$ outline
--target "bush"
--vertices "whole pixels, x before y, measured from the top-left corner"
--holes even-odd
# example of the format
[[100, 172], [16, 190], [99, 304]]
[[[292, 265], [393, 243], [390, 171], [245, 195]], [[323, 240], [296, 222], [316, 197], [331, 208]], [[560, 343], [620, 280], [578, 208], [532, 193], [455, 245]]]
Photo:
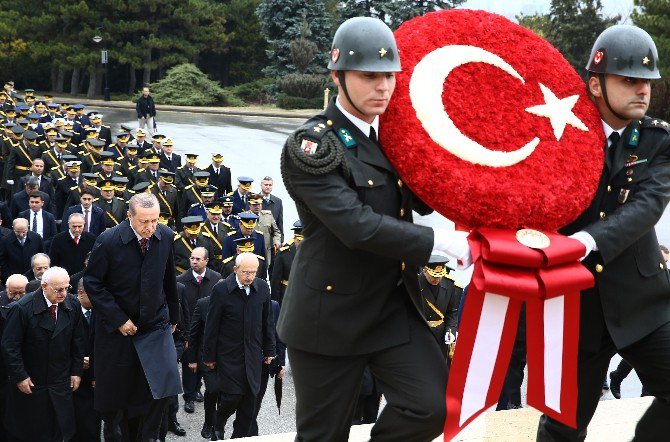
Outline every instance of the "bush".
[[181, 64], [169, 69], [163, 79], [151, 85], [154, 101], [158, 104], [193, 106], [221, 105], [226, 106], [236, 106], [244, 104], [229, 92], [223, 89], [217, 82], [210, 79], [193, 64]]
[[307, 74], [297, 74], [289, 74], [277, 80], [277, 86], [280, 92], [283, 92], [286, 96], [299, 97], [309, 99], [317, 97], [321, 98], [323, 95], [323, 91], [326, 87], [328, 83], [328, 79], [325, 75]]
[[236, 98], [245, 102], [252, 103], [264, 104], [269, 101], [270, 89], [273, 82], [272, 78], [262, 78], [254, 81], [226, 88], [225, 90], [230, 93]]
[[647, 114], [652, 117], [660, 118], [666, 121], [670, 121], [670, 106], [668, 105], [670, 102], [670, 80], [664, 79], [652, 82], [652, 98]]
[[277, 98], [277, 106], [284, 109], [321, 109], [323, 106], [323, 98], [307, 98], [291, 96], [280, 94]]

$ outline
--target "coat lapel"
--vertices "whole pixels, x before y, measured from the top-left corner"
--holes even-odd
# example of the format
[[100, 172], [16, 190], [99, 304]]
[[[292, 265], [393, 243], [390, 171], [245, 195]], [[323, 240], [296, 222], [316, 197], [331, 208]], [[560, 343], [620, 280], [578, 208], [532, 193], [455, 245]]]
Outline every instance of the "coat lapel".
[[73, 309], [67, 297], [64, 302], [59, 305], [58, 309], [57, 320], [55, 325], [55, 329], [52, 336], [52, 339], [56, 337], [59, 333], [69, 327], [72, 321], [72, 317]]
[[34, 292], [33, 305], [33, 314], [39, 316], [38, 321], [39, 326], [44, 329], [50, 332], [53, 332], [55, 328], [55, 324], [49, 313], [44, 295], [41, 289]]

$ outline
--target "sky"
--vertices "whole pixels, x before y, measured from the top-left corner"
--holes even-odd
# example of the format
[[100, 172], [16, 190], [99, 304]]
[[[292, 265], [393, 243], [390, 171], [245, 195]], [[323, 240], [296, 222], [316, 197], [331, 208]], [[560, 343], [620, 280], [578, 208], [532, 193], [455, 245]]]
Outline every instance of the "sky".
[[[550, 0], [508, 0], [504, 1], [484, 0], [467, 0], [462, 7], [468, 8], [485, 10], [503, 15], [513, 20], [516, 15], [522, 13], [526, 15], [530, 15], [534, 13], [545, 13], [549, 12]], [[625, 23], [633, 8], [633, 0], [602, 0], [603, 10], [606, 15], [614, 15], [621, 14], [623, 23]]]

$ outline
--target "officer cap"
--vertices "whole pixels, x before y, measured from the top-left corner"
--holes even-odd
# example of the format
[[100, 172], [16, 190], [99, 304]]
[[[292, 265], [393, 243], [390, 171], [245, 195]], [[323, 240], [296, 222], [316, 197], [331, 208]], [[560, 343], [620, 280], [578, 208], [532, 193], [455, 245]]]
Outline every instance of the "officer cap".
[[121, 132], [118, 132], [114, 135], [118, 138], [128, 138], [130, 134], [128, 132], [120, 131]]
[[234, 241], [237, 247], [238, 248], [239, 248], [241, 252], [252, 252], [254, 249], [254, 242], [252, 238], [238, 238], [234, 240]]
[[47, 108], [52, 109], [58, 109], [59, 105], [56, 103], [49, 103], [47, 106]]
[[297, 220], [297, 221], [293, 223], [293, 227], [290, 229], [295, 231], [302, 230], [302, 225], [300, 220]]
[[16, 105], [16, 109], [21, 112], [24, 112], [29, 110], [30, 108], [31, 107], [24, 103], [20, 103]]
[[25, 119], [21, 119], [17, 120], [17, 122], [19, 125], [26, 126], [30, 124], [30, 121], [24, 118]]
[[70, 154], [66, 154], [61, 156], [61, 160], [66, 163], [69, 162], [74, 161], [78, 161], [78, 157], [74, 155]]
[[[66, 138], [59, 135], [54, 139], [55, 142], [60, 143], [67, 143], [67, 139]], [[50, 132], [46, 133], [49, 134], [49, 133]]]
[[165, 138], [162, 142], [161, 144], [165, 146], [170, 146], [174, 145], [174, 143], [172, 139], [170, 138]]
[[147, 134], [148, 133], [144, 130], [140, 128], [137, 128], [135, 136], [138, 137], [145, 137]]
[[87, 134], [89, 134], [96, 133], [97, 135], [97, 130], [93, 127], [89, 126], [87, 126], [84, 128]]
[[81, 104], [76, 104], [71, 107], [76, 111], [83, 110], [85, 107], [85, 105]]
[[252, 213], [245, 212], [239, 214], [240, 222], [241, 225], [247, 228], [253, 228], [255, 227], [258, 220], [258, 216], [257, 215]]
[[22, 135], [25, 131], [22, 126], [18, 125], [12, 127], [12, 132], [16, 135]]
[[102, 117], [103, 117], [102, 114], [96, 113], [91, 113], [89, 117], [90, 121], [94, 122], [97, 121], [101, 121]]
[[202, 217], [200, 216], [186, 216], [181, 219], [181, 221], [182, 225], [187, 226], [195, 226], [203, 223], [204, 221]]
[[74, 135], [74, 133], [70, 131], [64, 130], [58, 132], [64, 137], [68, 138], [72, 138]]
[[46, 106], [46, 102], [45, 101], [40, 99], [41, 100], [37, 100], [35, 103], [36, 106]]
[[114, 165], [115, 163], [115, 156], [113, 152], [107, 151], [105, 151], [100, 153], [102, 164], [107, 165]]
[[160, 161], [160, 156], [154, 152], [155, 153], [150, 153], [146, 155], [146, 158], [149, 163], [159, 163]]
[[175, 173], [164, 169], [160, 169], [158, 172], [159, 176], [162, 177], [168, 178], [170, 177], [174, 178], [175, 177]]
[[223, 206], [221, 202], [210, 202], [205, 205], [207, 211], [213, 214], [221, 214], [222, 212], [222, 208]]
[[10, 108], [5, 111], [6, 114], [11, 114], [9, 113], [16, 114], [18, 110], [15, 108]]
[[137, 151], [139, 147], [136, 143], [132, 142], [126, 145], [126, 149], [129, 151], [137, 152], [135, 151]]
[[97, 185], [98, 178], [99, 178], [97, 174], [93, 173], [83, 173], [82, 175], [87, 184], [96, 185]]
[[128, 178], [120, 176], [118, 176], [112, 178], [112, 182], [115, 183], [116, 187], [125, 187], [128, 183], [129, 182]]
[[150, 190], [151, 184], [152, 183], [146, 182], [141, 182], [133, 186], [132, 190], [138, 193], [148, 192]]
[[198, 156], [198, 154], [190, 153], [186, 153], [188, 154], [185, 154], [187, 161], [195, 162]]
[[96, 148], [99, 148], [105, 146], [105, 141], [97, 139], [98, 138], [87, 138], [86, 141], [87, 143]]
[[233, 198], [232, 196], [223, 196], [219, 199], [223, 207], [231, 207], [234, 205]]
[[35, 140], [40, 136], [35, 131], [29, 130], [27, 131], [25, 131], [24, 136], [25, 139], [30, 140]]
[[218, 153], [214, 153], [213, 155], [212, 153], [212, 160], [215, 161], [219, 162], [223, 161], [224, 158], [222, 154]]
[[160, 142], [160, 141], [166, 137], [165, 135], [161, 134], [154, 134], [152, 137], [152, 139]]
[[254, 180], [254, 179], [250, 177], [246, 176], [240, 176], [237, 178], [238, 182], [239, 182], [243, 184], [249, 184], [255, 181]]
[[131, 132], [133, 128], [126, 124], [121, 124], [120, 127], [123, 130], [127, 132]]
[[206, 171], [197, 171], [195, 172], [194, 173], [194, 178], [197, 180], [204, 180], [209, 178], [210, 177], [210, 173]]
[[10, 129], [16, 126], [18, 126], [14, 123], [10, 122], [5, 122], [4, 124], [3, 122], [3, 127], [7, 128], [5, 129]]
[[81, 161], [75, 160], [72, 160], [65, 162], [65, 166], [70, 169], [73, 170], [79, 170], [79, 167], [81, 163]]
[[447, 264], [449, 260], [446, 256], [440, 255], [431, 255], [428, 263], [425, 267], [426, 271], [429, 275], [437, 278], [445, 276], [448, 272], [448, 271], [454, 269]]
[[26, 95], [34, 95], [35, 90], [31, 88], [27, 89], [24, 90], [24, 91]]
[[54, 135], [58, 135], [58, 131], [53, 127], [48, 127], [50, 128], [45, 128], [45, 134], [48, 136]]
[[115, 185], [111, 179], [104, 179], [99, 181], [98, 186], [101, 190], [105, 190], [107, 191], [111, 190], [115, 190]]
[[39, 120], [41, 117], [41, 115], [37, 113], [31, 113], [28, 115], [28, 119], [31, 120]]
[[218, 190], [216, 186], [211, 185], [207, 185], [203, 187], [202, 187], [200, 192], [203, 197], [214, 197], [215, 194], [217, 190]]
[[640, 28], [632, 25], [615, 25], [608, 28], [599, 35], [593, 46], [586, 69], [590, 72], [600, 74], [615, 74], [628, 77], [647, 79], [657, 79], [661, 78], [658, 66], [658, 54], [656, 46], [653, 40], [647, 32]]
[[253, 194], [247, 197], [248, 204], [252, 204], [254, 205], [258, 204], [262, 204], [263, 200], [263, 197], [259, 194]]
[[73, 106], [69, 106], [66, 110], [66, 113], [71, 114], [76, 114], [76, 111]]

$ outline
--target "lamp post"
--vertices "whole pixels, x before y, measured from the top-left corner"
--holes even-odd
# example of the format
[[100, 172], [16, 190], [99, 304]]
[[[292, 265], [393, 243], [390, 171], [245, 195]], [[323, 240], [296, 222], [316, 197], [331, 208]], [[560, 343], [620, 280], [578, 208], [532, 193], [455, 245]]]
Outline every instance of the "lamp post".
[[[104, 45], [101, 54], [101, 61], [103, 65], [104, 69], [104, 101], [110, 101], [110, 93], [108, 85], [108, 53]], [[103, 37], [98, 33], [93, 37], [93, 41], [97, 44], [101, 43], [103, 41]], [[102, 28], [98, 28], [98, 32], [99, 30]]]

